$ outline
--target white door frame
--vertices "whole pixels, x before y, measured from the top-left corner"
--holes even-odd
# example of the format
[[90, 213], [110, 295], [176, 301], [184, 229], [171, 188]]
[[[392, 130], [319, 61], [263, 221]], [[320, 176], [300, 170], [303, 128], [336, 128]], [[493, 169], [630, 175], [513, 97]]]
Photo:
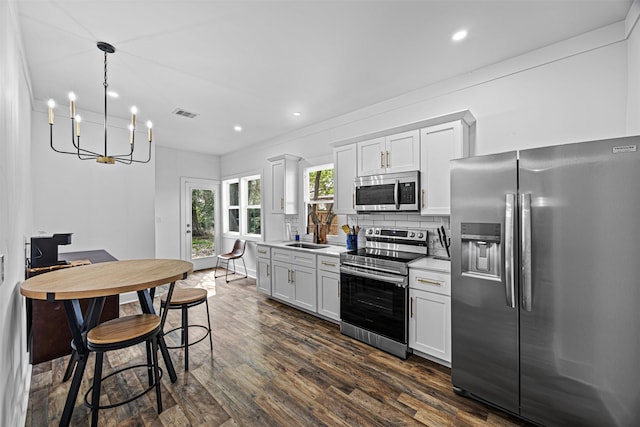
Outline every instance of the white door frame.
[[[219, 245], [221, 244], [220, 235], [222, 231], [222, 224], [220, 221], [220, 181], [200, 178], [180, 177], [180, 220], [181, 225], [180, 234], [180, 247], [181, 259], [192, 262], [194, 266], [194, 270], [198, 270], [215, 267]], [[214, 244], [216, 250], [214, 255], [210, 257], [195, 259], [191, 259], [191, 246], [192, 242], [191, 235], [191, 191], [198, 188], [203, 189], [208, 189], [214, 191], [215, 223], [215, 231]]]

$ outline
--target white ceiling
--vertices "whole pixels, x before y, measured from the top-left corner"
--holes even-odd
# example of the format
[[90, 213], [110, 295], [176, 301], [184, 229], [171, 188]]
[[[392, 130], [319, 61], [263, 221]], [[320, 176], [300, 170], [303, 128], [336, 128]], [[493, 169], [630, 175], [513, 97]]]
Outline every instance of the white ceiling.
[[[274, 138], [300, 128], [379, 102], [454, 76], [623, 20], [633, 0], [547, 0], [303, 1], [238, 1], [143, 0], [113, 1], [77, 0], [18, 0], [19, 15], [37, 110], [44, 111], [48, 97], [67, 105], [66, 94], [72, 89], [77, 95], [79, 108], [103, 114], [103, 53], [96, 48], [96, 41], [107, 41], [118, 50], [109, 57], [109, 88], [118, 92], [121, 98], [109, 101], [109, 115], [126, 118], [133, 103], [139, 108], [139, 119], [154, 121], [154, 140], [158, 145], [219, 155]], [[464, 27], [470, 36], [462, 42], [452, 43], [451, 34]], [[194, 120], [172, 114], [176, 107], [199, 114]], [[243, 126], [241, 134], [233, 130], [234, 124]], [[293, 111], [303, 111], [302, 117], [293, 117]]]

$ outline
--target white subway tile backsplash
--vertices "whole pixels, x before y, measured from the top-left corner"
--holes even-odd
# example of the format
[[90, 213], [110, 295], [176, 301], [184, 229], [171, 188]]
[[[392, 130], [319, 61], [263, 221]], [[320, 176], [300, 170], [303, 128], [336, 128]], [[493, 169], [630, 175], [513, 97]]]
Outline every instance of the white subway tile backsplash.
[[384, 220], [395, 221], [406, 221], [408, 220], [407, 215], [403, 214], [385, 214], [384, 216]]

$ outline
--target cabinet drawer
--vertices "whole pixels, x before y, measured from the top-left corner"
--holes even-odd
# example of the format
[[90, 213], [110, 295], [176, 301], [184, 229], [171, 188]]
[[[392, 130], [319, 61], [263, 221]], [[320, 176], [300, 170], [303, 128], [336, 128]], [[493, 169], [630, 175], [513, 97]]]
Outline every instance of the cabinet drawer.
[[263, 245], [257, 245], [256, 248], [256, 253], [258, 258], [265, 258], [269, 259], [270, 258], [271, 248], [267, 246]]
[[293, 251], [292, 255], [291, 262], [294, 265], [316, 268], [316, 255], [301, 251]]
[[315, 268], [316, 266], [316, 255], [309, 253], [305, 251], [273, 248], [271, 252], [271, 256], [273, 261], [278, 261], [287, 262], [296, 265]]
[[318, 255], [317, 257], [318, 269], [321, 270], [330, 272], [339, 273], [340, 267], [339, 257], [330, 256], [322, 255]]
[[409, 278], [409, 284], [410, 288], [451, 296], [450, 274], [419, 269], [410, 269]]
[[289, 263], [291, 262], [293, 254], [291, 250], [287, 250], [283, 249], [273, 248], [271, 251], [271, 257], [273, 261], [281, 261]]

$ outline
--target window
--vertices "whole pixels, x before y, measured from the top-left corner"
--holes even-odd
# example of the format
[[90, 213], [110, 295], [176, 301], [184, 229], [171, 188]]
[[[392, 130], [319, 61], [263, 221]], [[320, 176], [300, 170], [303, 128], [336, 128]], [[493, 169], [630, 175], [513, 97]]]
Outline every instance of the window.
[[261, 236], [261, 182], [260, 175], [243, 177], [227, 180], [223, 182], [224, 217], [224, 232], [247, 237], [257, 237]]
[[325, 225], [327, 235], [338, 235], [338, 219], [333, 210], [334, 194], [334, 173], [333, 164], [325, 164], [327, 165], [316, 166], [305, 169], [305, 200], [306, 214], [307, 234], [313, 234], [316, 225]]
[[246, 184], [247, 203], [246, 206], [246, 223], [247, 227], [246, 234], [253, 235], [261, 235], [261, 185], [260, 176], [255, 176], [242, 179]]

